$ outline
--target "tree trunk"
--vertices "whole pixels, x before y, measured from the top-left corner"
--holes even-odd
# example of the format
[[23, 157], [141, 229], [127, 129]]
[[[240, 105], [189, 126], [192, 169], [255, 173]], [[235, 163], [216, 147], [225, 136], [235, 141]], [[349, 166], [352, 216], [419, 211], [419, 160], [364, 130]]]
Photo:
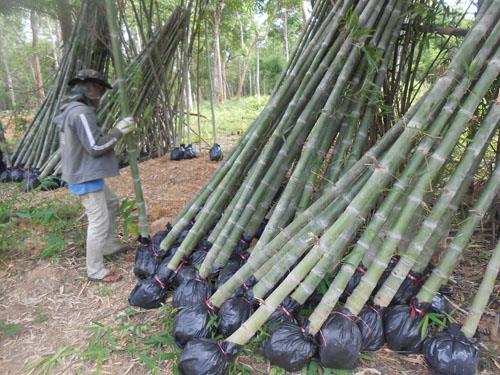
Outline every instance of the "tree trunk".
[[39, 98], [41, 102], [45, 96], [43, 85], [43, 77], [41, 69], [40, 60], [40, 56], [38, 48], [38, 41], [39, 25], [38, 16], [35, 11], [31, 11], [30, 18], [32, 33], [33, 62], [35, 79], [35, 83]]
[[61, 37], [60, 28], [57, 22], [53, 24], [49, 21], [49, 31], [51, 34], [51, 40], [53, 49], [53, 53], [54, 63], [56, 69], [59, 69], [61, 58], [60, 48], [61, 44]]
[[67, 0], [57, 0], [56, 7], [57, 17], [59, 22], [63, 43], [66, 44], [70, 39], [73, 25], [71, 13], [71, 7]]
[[256, 67], [255, 86], [256, 96], [259, 97], [260, 95], [260, 65], [259, 58], [260, 60], [259, 45], [259, 38], [257, 34], [256, 39]]
[[[252, 50], [255, 46], [257, 42], [257, 37], [248, 51], [248, 52], [244, 62], [242, 71], [239, 80], [239, 82], [236, 95], [238, 102], [240, 99], [241, 95], [243, 91], [244, 84], [248, 70], [250, 64], [251, 58], [251, 52]], [[251, 85], [251, 80], [250, 82], [250, 87]]]
[[0, 36], [0, 64], [3, 65], [4, 71], [4, 82], [9, 94], [11, 107], [12, 109], [16, 107], [16, 102], [15, 91], [14, 93], [12, 78], [9, 65], [6, 56], [4, 52], [4, 42], [2, 36]]
[[304, 28], [307, 23], [309, 19], [309, 12], [307, 8], [307, 2], [306, 0], [302, 0], [301, 3], [301, 9], [303, 21]]
[[288, 11], [284, 3], [283, 6], [283, 10], [282, 8], [283, 16], [283, 31], [284, 45], [286, 60], [288, 63], [289, 59], [289, 52], [288, 33], [288, 26], [287, 28], [288, 22]]
[[213, 79], [214, 81], [215, 97], [218, 102], [222, 101], [226, 99], [222, 68], [222, 62], [220, 46], [220, 26], [222, 17], [222, 13], [225, 5], [224, 0], [219, 0], [216, 6], [214, 14], [214, 36], [214, 75]]

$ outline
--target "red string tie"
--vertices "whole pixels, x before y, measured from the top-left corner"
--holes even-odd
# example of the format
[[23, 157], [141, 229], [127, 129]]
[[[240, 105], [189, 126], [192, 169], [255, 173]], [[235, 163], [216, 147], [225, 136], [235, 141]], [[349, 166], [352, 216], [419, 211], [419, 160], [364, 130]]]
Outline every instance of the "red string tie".
[[184, 266], [185, 264], [186, 266], [187, 262], [186, 260], [182, 260], [181, 262], [174, 272], [177, 274]]
[[413, 319], [415, 318], [417, 314], [421, 317], [425, 316], [427, 314], [423, 310], [418, 308], [412, 304], [410, 304], [410, 315], [411, 319]]
[[280, 307], [285, 314], [288, 318], [292, 319], [294, 318], [292, 313], [287, 310], [281, 303], [280, 306]]
[[381, 312], [379, 310], [372, 306], [368, 305], [367, 304], [368, 308], [369, 308], [373, 311], [380, 317], [382, 316]]
[[222, 353], [227, 357], [229, 354], [225, 351], [224, 350], [220, 344], [221, 343], [217, 342], [217, 345]]
[[159, 284], [162, 289], [165, 289], [165, 284], [159, 277], [155, 275], [154, 280], [155, 278], [155, 281]]
[[419, 286], [422, 282], [422, 279], [419, 279], [411, 274], [410, 272], [407, 276], [408, 279], [412, 281], [415, 285]]
[[206, 300], [205, 298], [205, 304], [209, 310], [217, 314], [219, 310], [219, 309], [212, 305], [208, 297]]

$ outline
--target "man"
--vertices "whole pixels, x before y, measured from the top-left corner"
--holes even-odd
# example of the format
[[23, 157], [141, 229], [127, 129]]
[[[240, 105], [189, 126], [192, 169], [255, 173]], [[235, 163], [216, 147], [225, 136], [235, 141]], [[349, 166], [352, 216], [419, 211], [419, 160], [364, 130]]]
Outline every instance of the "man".
[[84, 207], [88, 221], [86, 248], [86, 263], [88, 279], [92, 281], [113, 282], [119, 281], [123, 276], [109, 271], [104, 264], [104, 256], [114, 254], [124, 249], [115, 236], [115, 221], [116, 211], [119, 205], [119, 200], [105, 183], [104, 178], [119, 175], [118, 163], [114, 154], [114, 147], [120, 138], [132, 131], [135, 125], [132, 118], [126, 118], [119, 121], [116, 126], [105, 135], [102, 134], [97, 120], [96, 111], [100, 100], [106, 89], [112, 89], [111, 85], [95, 70], [87, 69], [81, 71], [68, 83], [71, 89], [61, 108], [61, 112], [56, 119], [60, 132], [62, 172], [62, 179], [67, 182], [69, 190], [72, 194], [79, 196]]

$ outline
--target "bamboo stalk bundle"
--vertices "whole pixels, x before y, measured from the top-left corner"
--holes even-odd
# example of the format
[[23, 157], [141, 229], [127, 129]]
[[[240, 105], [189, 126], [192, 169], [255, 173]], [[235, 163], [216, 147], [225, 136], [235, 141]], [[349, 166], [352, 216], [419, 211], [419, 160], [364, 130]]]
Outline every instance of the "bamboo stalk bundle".
[[[178, 52], [182, 47], [188, 27], [191, 10], [178, 7], [174, 10], [168, 20], [154, 33], [143, 49], [127, 66], [124, 71], [125, 88], [129, 97], [131, 114], [136, 118], [140, 125], [136, 135], [138, 157], [153, 157], [164, 154], [171, 148], [174, 125], [178, 120], [180, 109], [179, 99], [182, 95], [182, 70], [177, 68], [183, 64], [178, 58]], [[58, 110], [60, 101], [65, 92], [68, 79], [74, 74], [75, 68], [67, 69], [63, 63], [57, 79], [57, 102], [50, 96], [46, 100], [30, 129], [24, 136], [16, 152], [15, 165], [39, 169], [42, 177], [58, 173], [59, 167], [59, 155], [57, 145], [58, 133], [52, 119]], [[106, 131], [113, 127], [120, 116], [119, 85], [115, 83], [102, 99], [97, 114], [102, 130]], [[115, 149], [124, 165], [127, 159], [123, 141]], [[94, 65], [93, 61], [81, 62], [76, 67], [96, 66], [103, 71], [103, 64]], [[53, 145], [42, 155], [38, 153], [40, 143]], [[78, 26], [86, 20], [76, 24], [74, 35], [84, 34]], [[40, 115], [44, 118], [43, 124], [35, 123]], [[109, 42], [106, 42], [104, 51], [108, 57]], [[99, 20], [105, 14], [99, 5]], [[85, 6], [82, 10], [82, 16], [89, 13]], [[31, 161], [36, 157], [36, 163]], [[171, 93], [168, 97], [165, 92]]]
[[81, 3], [80, 11], [58, 71], [54, 83], [49, 90], [40, 108], [29, 125], [14, 153], [12, 158], [14, 167], [42, 169], [58, 148], [58, 132], [53, 120], [58, 113], [61, 101], [66, 93], [68, 81], [73, 78], [77, 71], [86, 67], [91, 67], [102, 72], [106, 72], [109, 59], [109, 55], [107, 46], [109, 42], [109, 33], [105, 21], [103, 4], [94, 0], [86, 0]]
[[[271, 335], [263, 345], [263, 353], [272, 363], [292, 372], [305, 367], [316, 354], [324, 368], [355, 368], [360, 350], [378, 350], [386, 341], [392, 349], [410, 352], [422, 351], [422, 325], [431, 303], [455, 266], [457, 254], [465, 247], [473, 230], [497, 193], [500, 182], [498, 172], [493, 173], [470, 216], [437, 267], [431, 264], [439, 244], [463, 203], [468, 188], [500, 123], [500, 102], [490, 100], [488, 113], [481, 116], [477, 109], [490, 91], [497, 90], [500, 70], [499, 33], [500, 0], [485, 1], [476, 21], [444, 73], [420, 99], [371, 145], [368, 134], [377, 113], [381, 113], [380, 100], [397, 41], [412, 2], [401, 0], [344, 0], [331, 4], [327, 1], [316, 1], [312, 20], [322, 20], [308, 26], [298, 49], [268, 103], [223, 164], [179, 215], [174, 226], [160, 234], [161, 243], [152, 253], [147, 268], [143, 250], [138, 248], [135, 272], [141, 279], [130, 295], [130, 303], [148, 308], [157, 307], [165, 300], [168, 289], [175, 289], [173, 305], [182, 308], [174, 323], [174, 338], [182, 348], [179, 367], [182, 373], [224, 373], [241, 346], [247, 344], [263, 325], [272, 322]], [[219, 315], [218, 333], [226, 339], [213, 341], [207, 323], [214, 312]], [[494, 256], [483, 290], [491, 290], [498, 267]], [[298, 323], [297, 311], [310, 316]], [[462, 150], [463, 134], [472, 135]], [[472, 309], [479, 312], [485, 297]], [[481, 126], [471, 121], [479, 115]], [[377, 58], [371, 59], [371, 51], [377, 51]]]

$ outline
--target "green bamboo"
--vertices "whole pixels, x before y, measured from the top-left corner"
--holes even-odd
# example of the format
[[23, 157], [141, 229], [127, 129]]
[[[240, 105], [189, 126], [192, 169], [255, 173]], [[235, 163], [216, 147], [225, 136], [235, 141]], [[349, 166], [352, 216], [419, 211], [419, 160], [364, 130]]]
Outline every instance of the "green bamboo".
[[496, 280], [500, 270], [500, 240], [494, 250], [484, 274], [483, 279], [474, 298], [470, 309], [466, 319], [462, 327], [462, 330], [466, 337], [471, 338], [474, 336], [485, 308], [488, 303], [489, 298], [494, 289]]
[[[406, 252], [402, 254], [401, 259], [391, 273], [391, 275], [386, 281], [375, 297], [375, 302], [381, 306], [387, 306], [404, 279], [423, 250], [425, 244], [432, 235], [433, 231], [437, 228], [438, 219], [450, 205], [451, 199], [460, 188], [461, 184], [465, 184], [465, 177], [474, 172], [467, 170], [465, 166], [473, 164], [485, 151], [488, 146], [488, 141], [492, 138], [500, 120], [500, 105], [495, 105], [490, 111], [474, 138], [474, 140], [465, 153], [459, 166], [446, 185], [445, 192], [433, 208], [431, 215], [427, 218], [418, 235]], [[480, 100], [486, 92], [489, 85], [494, 81], [488, 73], [491, 62], [490, 64], [478, 82], [476, 86], [482, 84], [486, 86], [482, 96], [476, 99], [476, 105], [478, 105]], [[472, 117], [473, 113], [465, 113], [459, 112], [464, 122], [468, 122]], [[481, 95], [479, 90], [474, 88], [472, 96], [477, 95]], [[497, 76], [500, 72], [500, 64], [498, 64], [498, 69], [490, 69], [496, 72]]]
[[466, 220], [461, 226], [459, 231], [450, 244], [444, 255], [421, 288], [417, 296], [418, 300], [422, 302], [430, 302], [439, 289], [449, 278], [454, 268], [459, 261], [463, 251], [469, 242], [474, 230], [485, 215], [491, 204], [500, 189], [500, 166], [497, 166], [480, 196], [474, 205], [469, 211], [470, 213]]
[[[120, 47], [120, 43], [115, 9], [113, 0], [106, 0], [106, 14], [111, 37], [114, 65], [119, 89], [121, 112], [123, 118], [130, 116], [130, 109], [125, 85], [123, 67], [123, 62]], [[126, 136], [128, 155], [128, 159], [132, 175], [137, 208], [139, 212], [139, 227], [140, 235], [144, 238], [149, 238], [149, 229], [148, 218], [141, 185], [140, 176], [137, 163], [137, 150], [132, 135]]]
[[[321, 77], [320, 70], [324, 71], [326, 67], [318, 64], [322, 59], [322, 54], [309, 55], [304, 64], [293, 71], [274, 97], [269, 102], [254, 124], [256, 131], [253, 138], [258, 139], [266, 124], [273, 123], [279, 118], [279, 111], [275, 110], [278, 103], [285, 103], [289, 102], [292, 94], [296, 99], [289, 104], [284, 115], [287, 119], [298, 111], [295, 109], [305, 105], [307, 96], [300, 95], [307, 86], [309, 91], [315, 86], [310, 78], [299, 84], [297, 74], [303, 75], [307, 73], [307, 69], [313, 64], [315, 81]], [[225, 203], [228, 197], [224, 192], [224, 187], [240, 175], [239, 165], [230, 170], [216, 190], [210, 197], [206, 204], [205, 214], [198, 218], [196, 223], [170, 263], [168, 267], [174, 269], [181, 259], [189, 253], [204, 233], [214, 222], [214, 217], [221, 208], [216, 209], [215, 202]], [[234, 217], [238, 217], [235, 213], [240, 211], [249, 197], [250, 193], [259, 180], [261, 172], [253, 174], [243, 187], [245, 193], [240, 196], [240, 203], [235, 206]], [[260, 163], [266, 165], [281, 143], [281, 137], [277, 133], [268, 143], [265, 154], [260, 156]], [[249, 157], [247, 153], [256, 154], [251, 141], [249, 147], [245, 147], [240, 159], [240, 164], [246, 164], [245, 158]], [[175, 239], [176, 231], [166, 239], [162, 247], [168, 246]], [[332, 55], [326, 44], [311, 46], [316, 49], [326, 50]], [[335, 32], [338, 22], [328, 26]], [[287, 122], [282, 119], [280, 123], [282, 128], [287, 126]], [[331, 32], [327, 35], [331, 39], [335, 33]], [[221, 200], [217, 197], [225, 195], [225, 199]], [[214, 247], [214, 252], [218, 251]]]
[[[242, 230], [255, 213], [255, 207], [262, 197], [268, 189], [276, 191], [282, 178], [288, 170], [288, 167], [300, 149], [313, 124], [313, 118], [321, 107], [326, 113], [331, 110], [343, 91], [361, 54], [361, 48], [367, 36], [361, 37], [356, 48], [351, 49], [352, 35], [344, 43], [321, 81], [321, 91], [318, 87], [297, 120], [297, 124], [292, 130], [286, 141], [284, 151], [280, 151], [274, 160], [272, 165], [268, 170], [264, 178], [260, 180], [259, 186], [246, 206], [244, 200], [236, 206], [232, 216], [236, 224], [233, 228], [227, 225], [217, 240], [213, 245], [211, 251], [215, 254], [220, 246], [224, 248], [223, 252], [219, 252], [217, 265], [224, 264], [242, 234]], [[360, 16], [360, 24], [367, 28], [371, 28], [375, 23], [381, 8], [381, 3], [378, 7], [369, 3]], [[326, 90], [335, 78], [336, 80], [335, 86], [327, 99], [328, 93], [322, 90]], [[258, 176], [253, 176], [252, 183], [246, 188], [249, 196], [255, 183]], [[210, 265], [215, 258], [209, 252], [204, 264]], [[311, 87], [316, 86], [313, 78], [306, 86]], [[306, 93], [311, 89], [306, 88]], [[343, 63], [343, 69], [339, 68]]]
[[[254, 275], [259, 282], [253, 288], [254, 297], [263, 298], [276, 284], [293, 266], [307, 250], [311, 248], [321, 235], [326, 228], [340, 215], [356, 194], [366, 182], [369, 176], [365, 175], [356, 182], [350, 191], [337, 199], [331, 210], [327, 213], [318, 218], [322, 226], [312, 225], [306, 226], [305, 230], [301, 230], [300, 237], [296, 236], [265, 264]], [[305, 300], [302, 301], [296, 300], [303, 303]]]
[[[463, 71], [463, 64], [469, 62], [479, 42], [494, 22], [493, 20], [498, 14], [498, 9], [494, 9], [494, 12], [488, 13], [481, 20], [480, 26], [476, 23], [468, 37], [464, 42], [452, 61], [449, 71], [434, 84], [428, 95], [410, 121], [407, 127], [377, 167], [365, 186], [348, 207], [345, 212], [327, 232], [322, 237], [319, 244], [312, 249], [303, 260], [272, 293], [261, 307], [227, 340], [234, 343], [244, 344], [253, 336], [258, 328], [262, 325], [281, 302], [295, 287], [304, 277], [318, 259], [327, 254], [337, 256], [326, 248], [326, 244], [330, 243], [338, 238], [342, 243], [355, 231], [373, 205], [375, 195], [390, 182], [395, 171], [403, 161], [401, 155], [406, 155], [418, 130], [424, 128], [426, 123], [441, 106], [442, 101], [450, 92], [454, 85], [454, 81]], [[346, 229], [349, 233], [345, 234]]]
[[463, 108], [457, 115], [453, 132], [448, 130], [430, 160], [427, 167], [424, 175], [420, 178], [399, 218], [395, 227], [391, 230], [389, 238], [384, 243], [383, 256], [379, 255], [363, 278], [356, 290], [347, 301], [346, 306], [353, 314], [357, 314], [360, 310], [366, 301], [374, 287], [376, 282], [384, 270], [390, 258], [394, 252], [401, 239], [401, 235], [406, 231], [408, 224], [411, 220], [415, 208], [419, 206], [422, 201], [422, 197], [427, 190], [428, 183], [434, 179], [456, 143], [462, 131], [467, 124], [469, 117], [463, 115], [475, 110], [478, 103], [486, 91], [491, 81], [487, 81], [496, 75], [491, 64], [489, 64], [489, 74], [483, 74], [479, 82], [474, 88], [474, 94], [468, 96]]

